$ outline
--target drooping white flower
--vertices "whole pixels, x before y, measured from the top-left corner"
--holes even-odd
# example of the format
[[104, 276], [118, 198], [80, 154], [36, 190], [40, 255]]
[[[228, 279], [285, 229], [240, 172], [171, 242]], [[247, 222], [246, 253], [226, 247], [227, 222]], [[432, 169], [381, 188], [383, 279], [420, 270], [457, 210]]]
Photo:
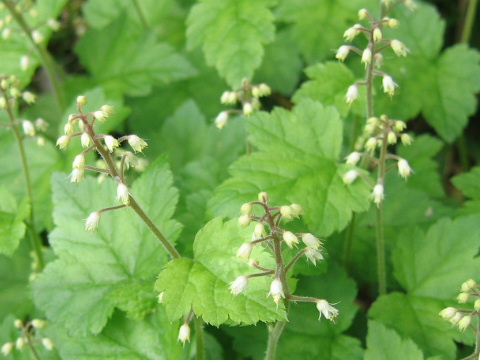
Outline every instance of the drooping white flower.
[[303, 242], [308, 248], [318, 250], [322, 243], [321, 242], [321, 241], [312, 234], [310, 233], [305, 233], [304, 235], [303, 233], [302, 240]]
[[93, 141], [91, 137], [87, 132], [83, 132], [81, 136], [81, 144], [83, 148], [87, 148], [92, 145]]
[[105, 144], [110, 152], [114, 152], [112, 151], [119, 146], [119, 141], [112, 136], [108, 135], [104, 137]]
[[25, 345], [25, 340], [22, 335], [21, 337], [17, 338], [15, 343], [15, 347], [19, 350], [22, 350]]
[[92, 212], [88, 217], [86, 220], [85, 225], [85, 230], [89, 231], [93, 231], [94, 230], [98, 227], [100, 219], [100, 213], [98, 212]]
[[275, 278], [272, 282], [271, 284], [269, 294], [268, 292], [267, 297], [271, 295], [275, 303], [278, 305], [278, 302], [282, 299], [280, 298], [285, 298], [285, 295], [283, 290], [283, 286], [279, 278]]
[[402, 134], [401, 136], [401, 140], [402, 144], [406, 146], [411, 145], [412, 141], [413, 141], [412, 137], [408, 134]]
[[264, 226], [263, 223], [260, 222], [256, 224], [254, 228], [254, 232], [253, 234], [255, 239], [260, 239], [266, 236], [266, 231]]
[[462, 317], [457, 324], [458, 328], [462, 331], [464, 330], [470, 325], [472, 317], [469, 315]]
[[360, 30], [362, 26], [360, 24], [356, 24], [346, 30], [343, 35], [344, 38], [348, 41], [350, 41], [354, 39], [360, 32]]
[[349, 185], [353, 183], [355, 181], [359, 174], [357, 170], [349, 170], [349, 171], [345, 173], [342, 177], [344, 184]]
[[359, 20], [363, 20], [368, 16], [368, 12], [367, 9], [363, 8], [359, 10], [358, 13]]
[[322, 260], [324, 259], [322, 255], [318, 250], [311, 248], [307, 248], [305, 252], [305, 255], [309, 261], [310, 260], [316, 267], [316, 261], [318, 260]]
[[246, 242], [242, 244], [237, 252], [236, 256], [241, 258], [248, 259], [252, 251], [253, 246], [252, 245], [250, 242]]
[[82, 154], [80, 154], [75, 157], [73, 162], [72, 164], [72, 168], [75, 169], [83, 169], [85, 164], [85, 156]]
[[391, 40], [390, 46], [397, 56], [403, 56], [405, 57], [409, 51], [407, 47], [401, 42], [399, 40], [393, 39], [395, 40]]
[[358, 98], [359, 94], [358, 88], [357, 85], [354, 84], [350, 86], [349, 87], [345, 96], [345, 101], [349, 104], [350, 104]]
[[463, 316], [460, 312], [456, 312], [454, 316], [449, 319], [449, 322], [453, 325], [459, 324], [458, 323], [463, 317]]
[[296, 246], [299, 242], [298, 238], [293, 233], [289, 231], [285, 231], [283, 234], [283, 239], [286, 244], [289, 248], [293, 248], [293, 246]]
[[85, 96], [81, 95], [79, 97], [78, 95], [76, 100], [77, 106], [83, 106], [87, 104], [87, 98]]
[[462, 304], [467, 302], [469, 297], [469, 294], [465, 292], [461, 292], [457, 297], [457, 299], [458, 303]]
[[377, 139], [373, 137], [370, 137], [365, 144], [365, 149], [370, 152], [372, 152], [376, 149], [377, 145]]
[[25, 102], [29, 104], [33, 104], [34, 103], [36, 99], [36, 95], [31, 92], [27, 91], [25, 91], [22, 93], [22, 97]]
[[365, 64], [365, 66], [366, 66], [371, 63], [372, 59], [372, 52], [370, 48], [367, 48], [363, 51], [362, 55], [361, 62]]
[[35, 134], [35, 128], [31, 121], [25, 120], [23, 120], [22, 123], [22, 127], [24, 134], [30, 136], [34, 136]]
[[387, 135], [387, 143], [390, 144], [395, 144], [397, 142], [397, 138], [396, 134], [392, 131], [390, 131]]
[[381, 202], [384, 198], [384, 188], [382, 184], [376, 184], [371, 195], [375, 204], [378, 206], [379, 206]]
[[411, 173], [412, 170], [411, 169], [408, 163], [405, 159], [400, 159], [397, 164], [398, 167], [398, 171], [401, 176], [406, 179]]
[[247, 116], [250, 116], [253, 112], [253, 107], [251, 103], [248, 102], [243, 105], [243, 114]]
[[9, 355], [12, 350], [14, 346], [14, 344], [13, 342], [9, 342], [4, 344], [1, 349], [2, 354], [5, 356]]
[[219, 113], [215, 119], [215, 125], [218, 129], [222, 129], [227, 123], [228, 119], [228, 113], [227, 111], [223, 111]]
[[280, 207], [280, 213], [285, 220], [292, 220], [293, 218], [293, 209], [288, 205], [284, 205]]
[[393, 80], [390, 76], [384, 74], [382, 82], [383, 87], [383, 91], [391, 96], [393, 96], [395, 91], [395, 87], [398, 86]]
[[350, 50], [350, 47], [346, 45], [342, 45], [337, 49], [335, 57], [339, 60], [342, 61], [344, 61], [348, 55]]
[[46, 326], [46, 322], [45, 320], [37, 319], [33, 319], [31, 322], [32, 326], [36, 329], [42, 329]]
[[241, 215], [238, 220], [238, 222], [240, 226], [245, 227], [249, 225], [251, 221], [251, 219], [249, 215]]
[[84, 174], [84, 169], [73, 169], [72, 173], [70, 174], [71, 182], [76, 183], [80, 182], [83, 180]]
[[108, 117], [106, 113], [100, 110], [98, 110], [94, 112], [93, 115], [95, 119], [101, 122], [105, 122], [107, 118]]
[[396, 120], [394, 124], [394, 130], [397, 132], [401, 132], [406, 128], [406, 124], [405, 122], [400, 120]]
[[190, 328], [188, 324], [186, 323], [184, 323], [179, 329], [178, 340], [182, 342], [184, 346], [187, 341], [190, 341]]
[[48, 338], [42, 338], [41, 341], [42, 344], [46, 350], [50, 351], [52, 350], [54, 346], [52, 341]]
[[129, 199], [129, 191], [126, 185], [122, 183], [119, 183], [117, 186], [117, 195], [116, 199], [117, 201], [121, 201], [124, 205], [128, 205], [130, 200]]
[[334, 321], [334, 318], [338, 316], [339, 311], [331, 305], [325, 300], [321, 299], [320, 299], [316, 301], [316, 306], [319, 312], [319, 320], [321, 320], [322, 315], [326, 318], [331, 321]]
[[445, 320], [449, 320], [455, 316], [457, 312], [457, 310], [453, 307], [448, 307], [440, 311], [439, 315]]
[[47, 21], [48, 28], [49, 27], [54, 31], [58, 31], [60, 27], [60, 24], [56, 19], [50, 18]]
[[378, 42], [382, 40], [382, 33], [380, 29], [381, 28], [375, 28], [373, 32], [373, 38], [374, 42]]
[[230, 283], [230, 292], [235, 296], [243, 292], [246, 288], [248, 283], [248, 279], [247, 276], [238, 276], [234, 281]]
[[474, 290], [477, 285], [474, 279], [468, 279], [468, 280], [462, 283], [461, 287], [461, 291], [464, 292], [468, 292]]
[[356, 165], [359, 161], [361, 159], [361, 155], [360, 153], [355, 151], [355, 152], [350, 153], [346, 158], [346, 164], [352, 165]]
[[129, 136], [128, 137], [128, 142], [134, 151], [135, 152], [142, 152], [143, 149], [149, 145], [141, 138], [136, 135], [131, 135]]

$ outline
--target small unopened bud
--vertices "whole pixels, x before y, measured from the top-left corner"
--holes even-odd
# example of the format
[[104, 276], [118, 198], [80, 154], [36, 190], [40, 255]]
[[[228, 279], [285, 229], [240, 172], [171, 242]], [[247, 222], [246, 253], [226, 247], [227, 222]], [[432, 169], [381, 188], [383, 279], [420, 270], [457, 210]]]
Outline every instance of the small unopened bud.
[[14, 326], [19, 329], [23, 328], [24, 325], [23, 324], [22, 320], [18, 319], [17, 319], [15, 320], [14, 321]]
[[60, 27], [60, 23], [56, 20], [51, 18], [47, 20], [47, 23], [48, 27], [54, 31], [58, 31]]
[[259, 239], [265, 237], [266, 235], [265, 227], [264, 227], [263, 223], [260, 222], [256, 224], [254, 228], [254, 235], [255, 239]]
[[42, 344], [46, 350], [50, 351], [52, 350], [54, 346], [52, 341], [48, 338], [42, 338], [41, 341]]
[[129, 198], [129, 191], [126, 185], [122, 183], [119, 183], [117, 186], [117, 195], [116, 199], [117, 201], [121, 201], [124, 205], [128, 205], [130, 201]]
[[77, 183], [82, 181], [84, 176], [84, 169], [73, 169], [72, 173], [70, 174], [71, 182], [73, 183]]
[[76, 100], [77, 104], [77, 106], [83, 106], [87, 104], [87, 98], [85, 96], [81, 95], [82, 96], [78, 96]]
[[26, 103], [27, 102], [29, 104], [33, 104], [35, 102], [36, 98], [35, 94], [32, 93], [28, 91], [26, 91], [22, 93], [22, 97]]
[[449, 320], [453, 318], [456, 315], [457, 311], [455, 308], [451, 307], [448, 307], [440, 311], [439, 315], [445, 320]]
[[25, 55], [22, 55], [20, 59], [20, 67], [22, 71], [26, 71], [28, 69], [29, 63], [29, 57]]
[[46, 324], [46, 322], [45, 320], [37, 319], [33, 319], [31, 322], [32, 326], [36, 329], [41, 329], [45, 328]]
[[355, 152], [350, 153], [346, 158], [346, 164], [352, 165], [356, 165], [359, 161], [361, 159], [361, 155], [360, 153], [355, 151]]
[[372, 52], [370, 48], [366, 48], [363, 52], [361, 62], [365, 64], [365, 66], [366, 66], [371, 63], [372, 59]]
[[252, 205], [249, 203], [244, 203], [241, 207], [240, 209], [240, 213], [243, 215], [250, 215], [252, 212]]
[[243, 227], [245, 227], [249, 225], [251, 221], [251, 219], [249, 215], [241, 215], [238, 220], [238, 224]]
[[336, 52], [336, 56], [335, 54], [336, 59], [341, 60], [339, 61], [344, 61], [348, 55], [350, 50], [350, 47], [346, 45], [342, 45], [344, 46], [340, 46]]
[[470, 325], [471, 321], [471, 317], [469, 314], [468, 316], [464, 316], [462, 319], [461, 318], [457, 324], [458, 328], [463, 331], [464, 330]]
[[104, 137], [105, 144], [110, 152], [113, 152], [114, 149], [120, 146], [118, 140], [113, 137], [109, 135], [108, 135]]
[[397, 142], [397, 138], [396, 134], [392, 131], [390, 131], [389, 133], [388, 131], [387, 138], [387, 143], [390, 144], [395, 144]]
[[23, 337], [20, 337], [16, 339], [15, 346], [18, 350], [22, 350], [25, 345], [25, 341]]
[[283, 234], [283, 239], [286, 244], [289, 248], [293, 248], [293, 246], [296, 246], [299, 242], [298, 238], [293, 233], [289, 231], [285, 231]]
[[34, 136], [35, 134], [35, 128], [31, 121], [25, 120], [23, 120], [22, 123], [22, 127], [24, 134], [30, 136]]
[[253, 108], [251, 103], [248, 102], [243, 105], [243, 114], [247, 116], [250, 116], [253, 112]]
[[128, 142], [134, 151], [135, 152], [142, 152], [143, 149], [149, 145], [141, 138], [136, 135], [131, 135], [129, 136], [128, 137]]
[[2, 354], [5, 356], [9, 355], [13, 349], [14, 345], [14, 343], [10, 342], [4, 344], [1, 349]]
[[472, 279], [470, 279], [461, 284], [461, 291], [464, 292], [469, 292], [473, 290], [474, 290], [477, 285], [475, 281]]
[[228, 113], [227, 111], [223, 111], [219, 113], [215, 119], [215, 125], [218, 129], [222, 129], [227, 123], [228, 119]]
[[354, 84], [350, 86], [349, 87], [345, 96], [345, 101], [349, 104], [350, 104], [358, 98], [359, 94], [357, 85]]
[[87, 132], [83, 132], [81, 136], [81, 144], [83, 148], [88, 148], [93, 142], [92, 138], [91, 137]]
[[401, 140], [402, 144], [406, 146], [411, 145], [412, 141], [413, 141], [412, 137], [408, 134], [402, 134], [401, 136]]
[[345, 173], [342, 177], [342, 180], [344, 184], [349, 185], [353, 183], [355, 181], [359, 174], [358, 171], [354, 170], [349, 170], [349, 171]]
[[364, 8], [363, 8], [359, 10], [358, 13], [359, 20], [364, 20], [368, 15], [368, 11]]
[[463, 304], [461, 303], [466, 303], [468, 301], [469, 295], [468, 293], [463, 292], [461, 293], [457, 296], [457, 299], [458, 303]]
[[92, 212], [88, 217], [86, 220], [85, 225], [85, 230], [89, 231], [93, 231], [94, 230], [98, 227], [100, 219], [100, 213], [98, 212]]
[[235, 296], [243, 292], [246, 288], [248, 284], [248, 278], [245, 276], [239, 276], [231, 283], [230, 284], [230, 290], [231, 294], [235, 295]]
[[285, 298], [285, 295], [283, 290], [283, 286], [279, 278], [275, 278], [272, 282], [271, 284], [269, 294], [268, 292], [267, 297], [271, 295], [274, 301], [277, 305], [281, 298]]
[[66, 148], [64, 147], [68, 146], [70, 139], [70, 137], [66, 135], [64, 135], [57, 139], [56, 145], [61, 149]]
[[376, 184], [371, 195], [375, 204], [378, 206], [379, 206], [381, 202], [384, 198], [384, 188], [382, 184]]
[[408, 163], [405, 159], [400, 159], [397, 164], [398, 167], [398, 171], [401, 176], [406, 179], [411, 173], [412, 170], [411, 169]]
[[285, 205], [280, 207], [280, 212], [282, 216], [285, 220], [292, 220], [293, 216], [293, 212], [292, 208], [288, 205]]
[[33, 41], [37, 44], [39, 44], [43, 42], [44, 40], [44, 36], [37, 30], [33, 30], [31, 34]]
[[302, 237], [302, 240], [307, 247], [313, 249], [318, 250], [318, 249], [321, 245], [321, 244], [320, 240], [316, 238], [313, 234], [309, 233], [305, 233]]
[[257, 197], [260, 202], [267, 203], [268, 201], [268, 196], [266, 192], [260, 192]]
[[382, 33], [380, 29], [381, 28], [375, 28], [373, 32], [373, 38], [374, 42], [378, 42], [382, 40]]
[[252, 245], [250, 242], [246, 242], [242, 244], [237, 252], [236, 256], [241, 258], [248, 259], [252, 251], [253, 246]]
[[83, 154], [80, 154], [75, 157], [72, 165], [73, 169], [83, 169], [85, 164], [85, 158]]
[[186, 341], [190, 341], [190, 328], [188, 324], [186, 323], [184, 323], [180, 328], [179, 330], [178, 339], [180, 341], [185, 345]]

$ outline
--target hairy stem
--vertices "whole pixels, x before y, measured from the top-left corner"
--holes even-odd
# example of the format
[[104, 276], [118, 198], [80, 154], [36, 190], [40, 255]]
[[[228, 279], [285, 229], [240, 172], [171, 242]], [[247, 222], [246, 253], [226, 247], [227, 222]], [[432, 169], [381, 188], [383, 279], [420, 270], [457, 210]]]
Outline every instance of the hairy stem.
[[281, 322], [277, 322], [274, 327], [269, 333], [267, 348], [265, 359], [266, 360], [274, 360], [277, 346], [280, 337], [286, 324], [287, 323], [283, 321]]
[[203, 325], [203, 321], [200, 317], [196, 317], [194, 320], [195, 329], [196, 349], [196, 360], [203, 360], [204, 358], [204, 336]]
[[28, 346], [31, 351], [33, 355], [36, 360], [41, 360], [41, 358], [38, 353], [32, 340], [30, 335], [27, 335], [26, 337]]
[[8, 9], [11, 14], [23, 31], [25, 35], [30, 41], [32, 45], [35, 49], [46, 72], [54, 92], [54, 96], [61, 114], [65, 111], [65, 103], [56, 74], [55, 67], [55, 63], [53, 59], [44, 46], [37, 44], [32, 37], [32, 30], [23, 18], [22, 14], [15, 10], [15, 4], [10, 0], [1, 0], [5, 5]]

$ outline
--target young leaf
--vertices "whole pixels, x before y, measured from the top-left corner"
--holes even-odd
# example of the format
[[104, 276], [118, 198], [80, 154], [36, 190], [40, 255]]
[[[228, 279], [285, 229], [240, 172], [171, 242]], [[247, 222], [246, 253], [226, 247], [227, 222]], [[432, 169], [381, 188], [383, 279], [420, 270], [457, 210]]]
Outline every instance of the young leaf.
[[23, 221], [30, 215], [30, 208], [27, 198], [18, 206], [15, 198], [3, 185], [0, 189], [0, 253], [10, 256], [14, 253], [25, 233], [26, 227]]
[[[169, 257], [147, 227], [129, 208], [102, 213], [98, 229], [88, 234], [84, 229], [84, 219], [92, 212], [114, 204], [116, 186], [113, 181], [105, 181], [99, 185], [95, 179], [88, 177], [77, 186], [73, 186], [67, 181], [64, 174], [56, 174], [52, 180], [55, 206], [54, 217], [56, 228], [50, 235], [50, 242], [59, 259], [49, 264], [34, 283], [33, 289], [35, 301], [38, 307], [44, 310], [50, 320], [57, 322], [74, 334], [99, 333], [117, 306], [127, 311], [127, 316], [138, 318], [152, 309], [151, 295], [147, 291], [149, 283], [152, 292], [154, 279]], [[177, 202], [177, 192], [172, 186], [172, 177], [164, 159], [159, 159], [133, 184], [131, 192], [152, 220], [171, 241], [177, 238], [180, 229], [179, 224], [171, 219]], [[122, 291], [126, 286], [131, 292]]]
[[275, 30], [273, 22], [274, 18], [269, 8], [277, 1], [269, 0], [259, 0], [255, 1], [245, 0], [202, 0], [192, 8], [187, 20], [187, 45], [191, 49], [202, 46], [208, 66], [215, 65], [220, 75], [225, 78], [228, 84], [233, 87], [239, 86], [242, 79], [247, 78], [251, 80], [254, 70], [260, 66], [264, 52], [263, 46], [273, 41]]
[[[216, 218], [208, 223], [196, 236], [194, 246], [194, 260], [182, 258], [169, 262], [159, 276], [154, 288], [160, 292], [164, 292], [163, 301], [168, 315], [171, 320], [175, 320], [189, 313], [192, 308], [197, 316], [201, 316], [204, 321], [213, 325], [217, 326], [228, 321], [243, 325], [254, 324], [259, 321], [270, 322], [277, 320], [285, 320], [285, 311], [281, 303], [278, 309], [272, 299], [266, 297], [272, 280], [271, 276], [250, 279], [246, 291], [236, 296], [230, 293], [229, 284], [239, 276], [259, 272], [249, 267], [246, 262], [235, 258], [235, 254], [242, 243], [251, 237], [252, 228], [239, 228], [237, 220], [232, 220], [223, 224], [222, 218]], [[262, 266], [273, 266], [272, 256], [256, 246], [251, 256], [259, 260]]]
[[409, 359], [410, 360], [423, 360], [424, 358], [422, 353], [413, 341], [409, 339], [402, 339], [394, 330], [390, 330], [380, 323], [373, 321], [369, 321], [368, 325], [367, 348], [365, 355], [364, 360], [378, 360], [382, 359], [397, 360]]
[[114, 93], [122, 92], [134, 96], [142, 96], [150, 93], [153, 85], [158, 84], [165, 84], [172, 81], [184, 79], [195, 74], [195, 70], [184, 57], [176, 53], [170, 45], [157, 42], [153, 33], [134, 34], [128, 26], [128, 23], [123, 15], [103, 29], [90, 29], [77, 45], [75, 49], [83, 65], [90, 71], [97, 83]]
[[342, 124], [336, 110], [332, 107], [324, 107], [319, 103], [305, 98], [291, 112], [277, 108], [270, 114], [260, 112], [247, 120], [247, 129], [251, 143], [257, 147], [259, 151], [237, 161], [231, 166], [230, 171], [233, 176], [216, 189], [215, 194], [209, 203], [210, 214], [236, 216], [241, 205], [256, 198], [259, 191], [266, 191], [275, 203], [299, 203], [304, 209], [304, 219], [317, 236], [326, 236], [345, 227], [350, 219], [353, 211], [365, 211], [369, 204], [369, 190], [367, 185], [360, 181], [348, 186], [343, 183], [342, 175], [346, 170], [341, 166], [336, 165], [340, 151], [342, 134]]

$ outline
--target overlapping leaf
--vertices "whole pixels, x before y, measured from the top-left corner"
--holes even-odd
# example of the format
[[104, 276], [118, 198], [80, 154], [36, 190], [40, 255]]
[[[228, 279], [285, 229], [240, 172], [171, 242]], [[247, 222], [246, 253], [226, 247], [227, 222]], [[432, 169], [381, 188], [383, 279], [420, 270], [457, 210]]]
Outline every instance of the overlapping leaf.
[[460, 174], [452, 178], [452, 182], [457, 188], [461, 190], [464, 195], [471, 199], [464, 203], [464, 207], [459, 212], [466, 214], [472, 213], [471, 214], [480, 212], [480, 167], [475, 167], [469, 172]]
[[326, 236], [345, 227], [351, 217], [353, 211], [364, 211], [368, 206], [368, 187], [360, 181], [348, 186], [343, 183], [341, 176], [346, 170], [336, 165], [341, 145], [342, 124], [336, 110], [332, 107], [323, 107], [320, 103], [309, 100], [303, 100], [291, 112], [277, 108], [270, 114], [261, 112], [247, 120], [247, 130], [250, 135], [249, 140], [257, 147], [259, 151], [240, 159], [231, 166], [230, 171], [233, 177], [218, 187], [209, 205], [209, 211], [214, 215], [223, 215], [236, 216], [242, 203], [255, 200], [259, 191], [267, 191], [271, 200], [278, 204], [295, 202], [304, 208], [304, 219], [313, 231], [320, 236]]
[[[182, 258], [171, 261], [160, 274], [154, 288], [160, 292], [164, 292], [163, 299], [169, 318], [175, 320], [189, 313], [192, 308], [197, 316], [201, 316], [204, 321], [213, 325], [217, 326], [228, 321], [240, 324], [254, 324], [260, 321], [269, 322], [285, 319], [285, 310], [281, 304], [278, 309], [272, 299], [266, 297], [272, 279], [268, 277], [255, 278], [250, 280], [247, 289], [244, 293], [235, 296], [230, 293], [229, 284], [239, 276], [257, 272], [245, 262], [235, 258], [235, 254], [242, 243], [251, 237], [252, 228], [241, 229], [235, 219], [225, 223], [220, 218], [216, 218], [207, 224], [196, 236], [194, 246], [194, 260]], [[251, 256], [259, 260], [261, 266], [272, 267], [274, 263], [271, 255], [257, 247]]]
[[[84, 230], [84, 219], [92, 212], [112, 205], [115, 194], [115, 184], [111, 181], [105, 181], [99, 186], [94, 178], [88, 178], [76, 187], [67, 181], [64, 174], [56, 174], [52, 181], [54, 192], [54, 217], [56, 228], [50, 235], [50, 242], [59, 259], [49, 264], [33, 285], [36, 305], [45, 311], [49, 319], [63, 325], [72, 333], [100, 333], [116, 306], [128, 312], [128, 316], [139, 318], [152, 309], [154, 305], [152, 298], [154, 278], [168, 258], [167, 254], [142, 221], [128, 208], [102, 214], [99, 228], [91, 233]], [[177, 200], [177, 191], [171, 186], [172, 178], [164, 159], [159, 159], [156, 163], [152, 164], [147, 172], [133, 184], [132, 193], [145, 211], [169, 239], [175, 239], [179, 232], [179, 224], [170, 219], [174, 211]], [[130, 292], [122, 291], [128, 287]]]
[[269, 8], [277, 1], [271, 0], [260, 0], [256, 1], [244, 0], [202, 0], [191, 9], [187, 22], [187, 43], [190, 49], [202, 46], [208, 65], [215, 65], [220, 75], [225, 78], [228, 84], [233, 87], [238, 86], [243, 78], [251, 78], [255, 69], [260, 66], [264, 52], [263, 46], [273, 41], [275, 30], [273, 22], [274, 18]]
[[10, 256], [14, 253], [25, 233], [26, 227], [23, 221], [30, 215], [30, 208], [28, 200], [22, 201], [19, 206], [14, 196], [4, 187], [0, 187], [0, 253]]

